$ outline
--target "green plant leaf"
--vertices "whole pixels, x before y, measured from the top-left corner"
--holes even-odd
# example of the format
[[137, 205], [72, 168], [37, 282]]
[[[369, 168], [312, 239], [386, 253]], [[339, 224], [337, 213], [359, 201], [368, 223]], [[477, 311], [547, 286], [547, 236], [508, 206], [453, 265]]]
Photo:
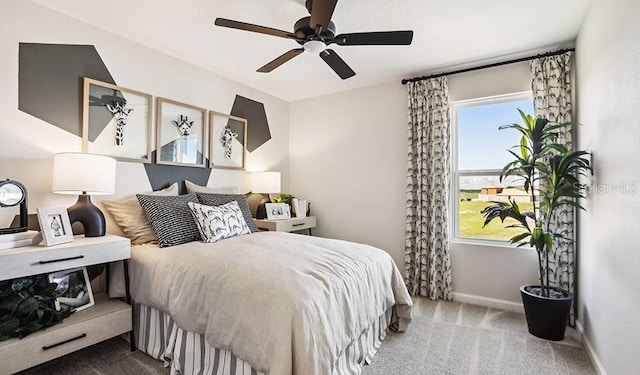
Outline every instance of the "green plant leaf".
[[18, 329], [20, 325], [20, 321], [19, 320], [14, 318], [10, 320], [1, 322], [0, 325], [0, 336], [3, 336], [12, 337]]
[[17, 312], [21, 314], [28, 314], [37, 310], [39, 306], [39, 303], [36, 298], [30, 297], [26, 299], [25, 299], [19, 304], [17, 308]]
[[21, 279], [16, 279], [12, 281], [11, 289], [14, 291], [20, 291], [32, 285], [34, 281], [32, 279], [28, 278], [19, 278]]
[[1, 300], [0, 303], [0, 311], [7, 311], [11, 313], [15, 312], [22, 299], [19, 294], [14, 294]]

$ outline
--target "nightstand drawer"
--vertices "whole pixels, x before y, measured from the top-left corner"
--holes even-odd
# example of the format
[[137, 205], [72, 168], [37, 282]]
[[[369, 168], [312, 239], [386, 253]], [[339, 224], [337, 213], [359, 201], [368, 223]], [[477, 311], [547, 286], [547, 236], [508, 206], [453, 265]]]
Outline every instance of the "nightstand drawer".
[[89, 308], [73, 314], [61, 323], [45, 330], [39, 331], [20, 340], [13, 339], [0, 343], [0, 368], [0, 374], [11, 374], [31, 367], [121, 334], [131, 331], [132, 327], [131, 314], [131, 306], [117, 299], [109, 299], [104, 293], [95, 296], [96, 304]]
[[2, 260], [0, 264], [0, 280], [7, 280], [29, 275], [48, 273], [66, 269], [111, 262], [130, 258], [130, 240], [113, 236], [87, 238], [82, 236], [75, 238], [73, 242], [50, 247], [30, 246], [1, 251]]
[[315, 228], [317, 224], [315, 215], [310, 217], [294, 218], [282, 220], [254, 220], [258, 228], [266, 230], [273, 231], [289, 232], [310, 229]]
[[316, 225], [316, 217], [306, 217], [304, 218], [293, 218], [280, 223], [278, 223], [278, 231], [288, 231], [286, 232], [293, 231], [302, 230], [310, 228], [314, 228]]

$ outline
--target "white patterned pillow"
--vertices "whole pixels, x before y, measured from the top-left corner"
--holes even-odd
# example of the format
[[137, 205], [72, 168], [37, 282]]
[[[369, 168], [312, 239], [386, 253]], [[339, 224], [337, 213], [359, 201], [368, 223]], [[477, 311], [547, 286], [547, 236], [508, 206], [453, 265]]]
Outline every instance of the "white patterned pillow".
[[226, 204], [218, 206], [210, 206], [189, 202], [188, 205], [194, 218], [204, 242], [213, 242], [232, 237], [252, 233], [244, 218], [241, 209], [236, 201], [232, 201]]

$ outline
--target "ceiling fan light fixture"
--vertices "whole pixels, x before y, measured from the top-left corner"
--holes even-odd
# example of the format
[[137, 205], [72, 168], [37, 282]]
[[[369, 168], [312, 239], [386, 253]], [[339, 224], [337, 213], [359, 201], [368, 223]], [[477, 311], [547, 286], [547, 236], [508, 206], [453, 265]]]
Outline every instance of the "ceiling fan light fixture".
[[303, 46], [305, 50], [305, 51], [317, 54], [325, 50], [327, 45], [323, 42], [319, 40], [310, 40], [306, 42], [305, 42]]

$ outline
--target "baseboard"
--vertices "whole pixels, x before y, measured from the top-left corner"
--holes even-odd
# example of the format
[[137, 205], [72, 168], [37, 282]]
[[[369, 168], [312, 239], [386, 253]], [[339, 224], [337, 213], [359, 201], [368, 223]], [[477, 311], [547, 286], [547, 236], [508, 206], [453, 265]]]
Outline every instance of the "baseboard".
[[585, 334], [583, 325], [580, 320], [576, 320], [576, 329], [579, 335], [581, 341], [588, 355], [595, 370], [598, 375], [607, 375], [603, 365], [598, 356], [593, 346]]
[[454, 301], [471, 304], [490, 307], [504, 310], [517, 312], [524, 313], [524, 309], [521, 303], [517, 303], [509, 301], [495, 299], [472, 295], [453, 292]]

